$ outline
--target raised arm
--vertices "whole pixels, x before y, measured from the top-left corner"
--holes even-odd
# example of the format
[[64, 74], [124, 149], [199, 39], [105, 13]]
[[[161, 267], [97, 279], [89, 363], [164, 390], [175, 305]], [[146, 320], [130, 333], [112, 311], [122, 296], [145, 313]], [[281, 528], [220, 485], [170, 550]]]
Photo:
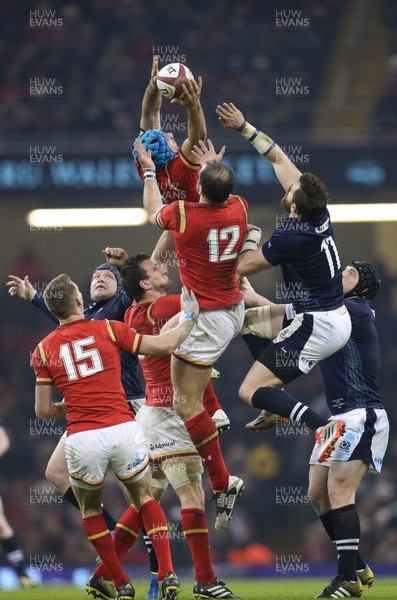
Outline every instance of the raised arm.
[[149, 83], [145, 91], [142, 102], [140, 125], [140, 129], [145, 131], [149, 129], [161, 129], [161, 121], [160, 112], [162, 100], [162, 96], [157, 87], [156, 80], [158, 72], [158, 64], [159, 56], [153, 56], [153, 61], [151, 75]]
[[197, 162], [196, 158], [192, 151], [193, 146], [197, 144], [201, 140], [205, 140], [207, 133], [204, 113], [200, 101], [200, 97], [202, 86], [202, 78], [198, 76], [198, 83], [194, 80], [189, 80], [187, 84], [183, 86], [184, 94], [183, 98], [170, 100], [174, 103], [187, 107], [187, 113], [188, 121], [187, 125], [188, 129], [188, 137], [183, 143], [181, 149], [182, 153], [190, 162], [195, 163]]
[[128, 258], [128, 254], [124, 249], [116, 247], [105, 247], [102, 251], [105, 256], [106, 262], [113, 266], [120, 271], [124, 266]]
[[151, 256], [151, 260], [158, 263], [163, 264], [168, 264], [169, 259], [175, 252], [175, 246], [172, 231], [167, 230], [162, 233], [155, 247]]
[[45, 304], [42, 291], [37, 291], [30, 282], [27, 275], [23, 280], [17, 276], [13, 275], [9, 275], [9, 281], [5, 284], [8, 288], [8, 293], [13, 297], [17, 296], [37, 307], [49, 318], [53, 321], [58, 324], [58, 320], [54, 316], [47, 308]]
[[301, 173], [284, 152], [271, 138], [246, 121], [242, 112], [232, 103], [224, 103], [216, 107], [216, 113], [223, 126], [238, 131], [246, 140], [250, 142], [259, 153], [271, 163], [274, 169], [275, 173], [284, 189], [288, 191], [291, 185], [301, 177]]
[[150, 223], [156, 225], [156, 218], [157, 214], [163, 207], [161, 195], [156, 179], [155, 166], [151, 158], [151, 154], [150, 150], [147, 151], [144, 145], [137, 138], [136, 143], [136, 150], [139, 160], [144, 172], [144, 187], [143, 202], [145, 210], [148, 214]]

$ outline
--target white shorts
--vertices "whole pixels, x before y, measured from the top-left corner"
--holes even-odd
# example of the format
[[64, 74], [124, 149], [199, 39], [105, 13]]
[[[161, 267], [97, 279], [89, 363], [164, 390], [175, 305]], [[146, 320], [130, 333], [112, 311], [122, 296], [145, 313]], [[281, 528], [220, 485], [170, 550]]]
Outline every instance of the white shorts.
[[217, 310], [202, 310], [199, 315], [197, 322], [186, 340], [174, 351], [174, 355], [198, 366], [209, 367], [215, 364], [216, 362], [226, 349], [232, 339], [239, 334], [243, 325], [245, 312], [243, 300], [242, 302]]
[[[149, 449], [150, 464], [152, 479], [151, 487], [156, 487], [162, 489], [166, 489], [168, 482], [161, 465], [162, 461], [172, 458], [184, 458], [188, 461], [192, 459], [199, 459], [199, 455], [187, 431], [183, 421], [172, 407], [167, 407], [149, 406], [143, 405], [137, 414], [136, 418], [143, 430]], [[178, 478], [178, 487], [191, 483], [193, 477], [185, 470], [179, 469]], [[202, 471], [202, 466], [200, 471], [200, 475]]]
[[368, 409], [360, 408], [331, 416], [329, 420], [344, 420], [346, 424], [346, 433], [335, 443], [335, 450], [330, 457], [323, 463], [318, 463], [319, 444], [315, 443], [309, 462], [310, 465], [319, 465], [327, 467], [331, 467], [331, 462], [336, 461], [345, 462], [355, 460], [362, 460], [368, 464], [370, 470], [380, 473], [382, 466], [385, 452], [387, 447], [389, 434], [389, 422], [385, 409]]
[[73, 485], [86, 489], [99, 489], [103, 484], [107, 472], [110, 468], [119, 480], [126, 481], [136, 481], [145, 475], [148, 469], [148, 449], [141, 426], [136, 421], [129, 421], [117, 425], [75, 433], [66, 437], [65, 452], [70, 480]]
[[[314, 311], [295, 315], [291, 323], [283, 329], [268, 347], [256, 359], [263, 364], [284, 383], [289, 383], [303, 373], [307, 374], [319, 361], [326, 358], [343, 347], [349, 339], [351, 331], [351, 322], [349, 312], [345, 308], [343, 314], [333, 311]], [[286, 311], [287, 318], [294, 315]]]

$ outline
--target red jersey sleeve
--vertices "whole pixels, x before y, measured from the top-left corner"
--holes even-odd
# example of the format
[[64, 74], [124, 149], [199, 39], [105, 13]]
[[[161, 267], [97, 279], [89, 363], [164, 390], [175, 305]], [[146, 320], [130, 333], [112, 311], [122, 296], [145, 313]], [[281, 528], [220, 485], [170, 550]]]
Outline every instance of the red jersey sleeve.
[[117, 345], [119, 349], [134, 354], [138, 354], [141, 344], [142, 336], [135, 331], [131, 329], [124, 323], [117, 321], [110, 321], [106, 320], [106, 323], [110, 337]]
[[165, 230], [171, 230], [180, 233], [184, 233], [186, 226], [186, 219], [185, 202], [181, 200], [173, 202], [173, 203], [163, 207], [162, 210], [157, 213], [156, 220], [156, 224], [161, 228]]
[[36, 385], [53, 385], [53, 381], [47, 365], [47, 361], [42, 343], [41, 341], [32, 353], [30, 365], [34, 370], [36, 378]]
[[148, 309], [147, 314], [149, 320], [153, 325], [159, 323], [164, 323], [170, 319], [176, 314], [182, 310], [181, 303], [181, 295], [170, 295], [161, 297], [151, 304]]

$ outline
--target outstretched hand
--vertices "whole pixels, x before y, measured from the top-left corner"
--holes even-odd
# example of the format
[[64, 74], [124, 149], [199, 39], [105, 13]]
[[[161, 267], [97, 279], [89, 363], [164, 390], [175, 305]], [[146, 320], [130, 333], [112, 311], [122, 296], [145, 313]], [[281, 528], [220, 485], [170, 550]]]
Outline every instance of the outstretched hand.
[[225, 128], [229, 128], [237, 130], [240, 129], [245, 121], [243, 113], [232, 103], [223, 103], [222, 105], [218, 105], [216, 109], [216, 113], [219, 120]]
[[155, 172], [155, 165], [151, 157], [151, 151], [146, 149], [145, 145], [137, 138], [135, 141], [135, 150], [139, 160], [140, 165], [144, 169], [150, 168]]
[[184, 106], [188, 108], [188, 109], [192, 109], [200, 105], [200, 97], [202, 86], [202, 79], [200, 75], [197, 82], [193, 79], [189, 79], [187, 83], [182, 85], [183, 92], [183, 96], [180, 98], [173, 98], [170, 102]]
[[202, 141], [200, 140], [197, 145], [194, 145], [190, 153], [196, 158], [198, 163], [202, 166], [208, 161], [213, 160], [221, 161], [225, 153], [226, 146], [222, 146], [221, 150], [217, 154], [212, 143], [210, 139], [207, 140], [207, 145]]
[[243, 295], [245, 303], [249, 306], [253, 306], [256, 298], [257, 294], [247, 278], [244, 276], [239, 276], [239, 288]]
[[29, 280], [29, 277], [27, 276], [23, 279], [13, 275], [9, 275], [10, 280], [5, 284], [9, 288], [8, 293], [12, 296], [18, 296], [24, 300], [29, 301], [35, 296], [36, 292], [35, 288], [32, 285]]
[[157, 90], [156, 76], [157, 78], [158, 72], [158, 67], [159, 57], [158, 55], [154, 55], [153, 58], [152, 69], [151, 71], [150, 82]]

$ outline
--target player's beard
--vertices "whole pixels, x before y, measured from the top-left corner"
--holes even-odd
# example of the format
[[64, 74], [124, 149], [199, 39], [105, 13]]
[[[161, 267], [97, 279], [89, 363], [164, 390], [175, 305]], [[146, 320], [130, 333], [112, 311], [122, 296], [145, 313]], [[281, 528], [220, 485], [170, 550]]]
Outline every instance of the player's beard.
[[287, 198], [287, 192], [282, 198], [280, 202], [280, 206], [289, 216], [292, 203], [292, 199], [290, 202]]

